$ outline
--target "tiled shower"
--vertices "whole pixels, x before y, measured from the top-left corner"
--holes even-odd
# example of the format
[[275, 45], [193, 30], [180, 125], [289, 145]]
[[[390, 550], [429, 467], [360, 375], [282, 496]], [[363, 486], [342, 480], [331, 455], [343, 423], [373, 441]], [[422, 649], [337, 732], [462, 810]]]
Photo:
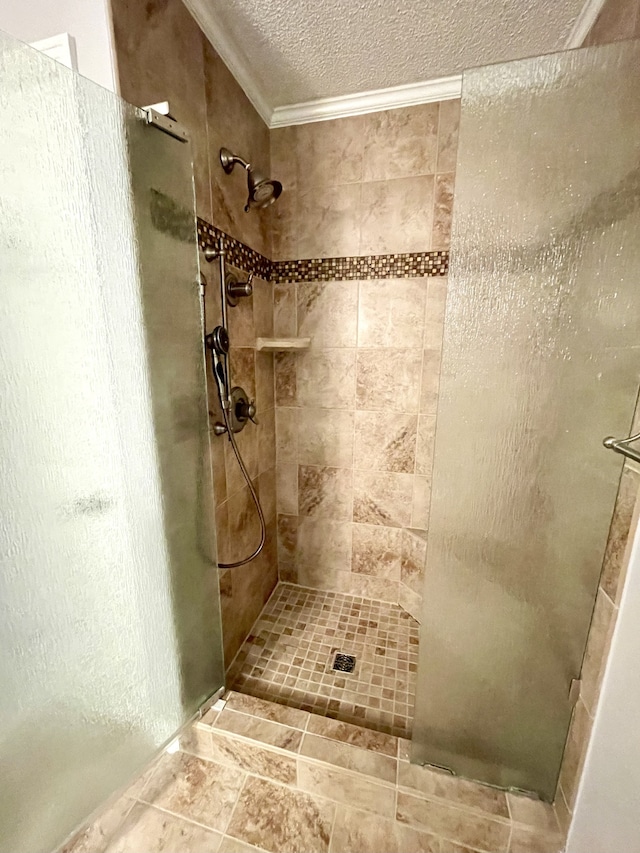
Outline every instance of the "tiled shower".
[[[372, 834], [443, 852], [448, 843], [516, 853], [518, 831], [527, 850], [536, 822], [555, 849], [571, 817], [624, 582], [640, 474], [601, 447], [605, 427], [621, 437], [631, 416], [634, 297], [632, 291], [634, 204], [620, 205], [634, 156], [633, 116], [615, 106], [637, 96], [624, 71], [637, 60], [632, 43], [617, 50], [565, 52], [465, 72], [465, 99], [455, 99], [268, 129], [181, 0], [111, 1], [120, 91], [133, 105], [169, 101], [172, 117], [191, 134], [191, 147], [155, 130], [149, 115], [89, 86], [51, 65], [52, 91], [102, 104], [122, 172], [119, 188], [134, 210], [128, 261], [126, 332], [140, 332], [142, 372], [119, 370], [128, 401], [144, 397], [149, 424], [147, 468], [132, 458], [122, 483], [142, 489], [148, 513], [127, 512], [154, 571], [112, 573], [114, 596], [145, 617], [161, 612], [162, 653], [144, 638], [145, 678], [123, 716], [150, 739], [111, 763], [112, 782], [93, 768], [74, 774], [76, 823], [155, 751], [164, 750], [159, 763], [133, 785], [133, 812], [161, 839], [167, 819], [176, 832], [213, 832], [264, 846], [250, 815], [268, 824], [285, 804], [293, 835], [264, 849], [286, 849], [303, 816], [323, 813], [319, 851], [334, 851], [347, 823], [367, 825], [376, 809], [353, 774], [362, 772], [385, 810]], [[257, 415], [236, 438], [246, 473], [224, 433], [212, 348], [200, 350], [201, 319], [206, 333], [222, 322], [229, 330], [231, 384], [242, 386]], [[246, 174], [224, 174], [218, 154], [224, 145], [285, 186], [273, 207], [246, 210]], [[116, 510], [97, 488], [62, 504], [85, 530]], [[600, 74], [613, 93], [603, 110], [621, 125], [613, 158], [602, 155], [605, 124], [589, 91]], [[219, 298], [223, 263], [253, 288], [224, 318]], [[90, 280], [122, 309], [116, 266], [121, 254], [106, 251], [111, 264]], [[571, 120], [558, 129], [565, 98], [576, 105], [576, 136], [591, 156], [576, 159]], [[523, 166], [494, 156], [507, 136], [529, 152]], [[557, 183], [565, 190], [550, 235], [544, 205]], [[107, 658], [123, 677], [135, 675], [124, 647]], [[113, 210], [108, 176], [100, 175], [105, 211]], [[38, 55], [26, 49], [24, 63], [38, 79]], [[193, 154], [197, 244], [189, 182]], [[346, 811], [341, 802], [350, 790], [361, 798]], [[81, 636], [106, 652], [98, 631]], [[585, 190], [569, 180], [585, 166]], [[104, 609], [106, 619], [123, 615], [113, 603]], [[110, 835], [132, 807], [123, 803]], [[245, 559], [264, 535], [264, 546], [254, 559]], [[565, 463], [578, 446], [584, 463]], [[76, 696], [88, 696], [81, 671]], [[70, 758], [83, 768], [82, 747]], [[152, 692], [167, 690], [166, 706]], [[117, 433], [131, 444], [132, 428]]]
[[[350, 625], [350, 619], [371, 606], [409, 624], [412, 639], [417, 636], [428, 534], [428, 519], [459, 120], [459, 101], [454, 100], [268, 131], [246, 97], [179, 0], [140, 8], [113, 0], [114, 21], [122, 96], [137, 104], [169, 99], [175, 113], [191, 130], [195, 155], [196, 198], [201, 246], [214, 244], [220, 235], [227, 241], [231, 266], [254, 275], [254, 296], [230, 311], [231, 356], [235, 378], [257, 400], [259, 425], [246, 428], [237, 438], [266, 513], [267, 543], [260, 557], [242, 568], [219, 573], [228, 682], [267, 697], [389, 732], [410, 734], [413, 696], [408, 679], [402, 696], [378, 696], [378, 709], [366, 704], [375, 678], [391, 678], [391, 667], [374, 672], [362, 658], [355, 664], [358, 689], [349, 691], [346, 678], [331, 670], [333, 653], [358, 650], [357, 630], [371, 631], [369, 624]], [[227, 442], [212, 436], [218, 559], [233, 560], [250, 551], [260, 532], [250, 498]], [[285, 185], [281, 199], [267, 210], [244, 213], [243, 175], [223, 173], [216, 157], [222, 145], [249, 157]], [[265, 624], [291, 618], [291, 602], [313, 614], [337, 611], [347, 620], [329, 628], [321, 619], [284, 649]], [[259, 337], [309, 337], [310, 348], [293, 353], [258, 350]], [[202, 264], [209, 281], [205, 299], [208, 318], [218, 316], [216, 271]], [[211, 425], [220, 417], [209, 377]], [[415, 664], [415, 643], [406, 648], [408, 673]]]
[[[263, 640], [249, 633], [278, 582], [285, 585], [274, 601], [332, 597], [332, 608], [383, 609], [393, 624], [407, 626], [403, 634], [378, 635], [379, 658], [392, 642], [407, 659], [390, 658], [381, 672], [356, 653], [357, 691], [349, 690], [348, 676], [326, 675], [332, 683], [326, 703], [310, 687], [297, 652], [288, 656], [287, 685], [272, 698], [391, 732], [410, 733], [417, 652], [416, 645], [427, 534], [431, 468], [446, 285], [459, 108], [456, 100], [267, 132], [239, 87], [206, 42], [196, 51], [199, 30], [178, 0], [144, 14], [127, 3], [113, 3], [122, 94], [136, 104], [167, 98], [194, 135], [197, 204], [201, 244], [213, 245], [220, 233], [229, 240], [231, 266], [255, 274], [253, 296], [228, 312], [233, 378], [257, 401], [259, 426], [249, 425], [237, 440], [261, 499], [267, 522], [267, 541], [263, 554], [245, 567], [219, 572], [225, 654], [232, 678], [252, 656], [244, 644]], [[259, 535], [255, 510], [228, 442], [212, 436], [217, 544], [220, 562], [237, 559], [251, 550]], [[249, 156], [284, 184], [284, 194], [272, 208], [244, 214], [242, 176], [223, 174], [215, 156], [222, 145]], [[390, 666], [406, 665], [400, 697], [379, 696], [381, 707], [371, 708], [363, 699], [378, 678], [391, 679]], [[310, 337], [309, 349], [295, 353], [258, 351], [256, 339], [272, 337]], [[217, 324], [217, 271], [203, 263], [207, 326]], [[164, 41], [177, 33], [191, 67], [160, 63]], [[312, 663], [330, 669], [332, 648], [348, 654], [358, 650], [355, 629], [329, 643], [327, 659]], [[215, 389], [208, 375], [211, 424], [220, 419]]]
[[[458, 104], [452, 102], [286, 129], [271, 136], [271, 171], [285, 182], [282, 204], [274, 205], [273, 334], [276, 338], [310, 338], [309, 349], [274, 353], [277, 540], [278, 576], [282, 586], [254, 627], [228, 676], [233, 686], [282, 702], [402, 736], [410, 735], [417, 664], [418, 623], [426, 548], [433, 442], [443, 322]], [[285, 625], [299, 635], [290, 641], [264, 624], [296, 616], [308, 626]], [[336, 651], [356, 657], [352, 675], [331, 670]], [[408, 185], [414, 186], [413, 203], [406, 203]], [[363, 637], [376, 648], [364, 654]], [[408, 152], [406, 159], [390, 156], [399, 149]], [[367, 616], [354, 625], [348, 620], [358, 614]]]

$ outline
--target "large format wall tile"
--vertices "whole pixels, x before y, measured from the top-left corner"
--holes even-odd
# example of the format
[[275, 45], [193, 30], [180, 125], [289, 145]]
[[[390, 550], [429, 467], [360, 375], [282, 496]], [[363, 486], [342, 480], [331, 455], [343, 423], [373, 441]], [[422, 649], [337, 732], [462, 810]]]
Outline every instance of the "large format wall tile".
[[434, 189], [434, 212], [431, 249], [448, 250], [450, 245], [453, 205], [453, 198], [455, 177], [454, 173], [444, 173], [436, 175]]
[[303, 337], [311, 337], [311, 347], [354, 347], [356, 343], [358, 318], [358, 282], [321, 282], [301, 282], [297, 284], [297, 322], [298, 334]]
[[358, 183], [362, 178], [363, 148], [367, 117], [355, 116], [342, 119], [297, 126], [296, 133], [295, 161], [297, 168], [297, 187], [301, 190], [318, 187], [332, 187], [344, 184]]
[[278, 462], [297, 463], [298, 459], [298, 417], [301, 412], [298, 408], [290, 407], [278, 407], [276, 411], [276, 427], [277, 431], [276, 442], [276, 453]]
[[440, 350], [442, 344], [447, 288], [447, 278], [433, 278], [428, 281], [427, 289], [426, 312], [424, 322], [424, 345], [426, 349], [435, 350]]
[[358, 346], [372, 348], [412, 347], [421, 348], [423, 344], [424, 318], [428, 287], [428, 279], [395, 279], [391, 282], [384, 279], [360, 282], [359, 291], [358, 318]]
[[352, 524], [348, 522], [342, 522], [326, 519], [300, 518], [297, 533], [297, 550], [296, 557], [298, 565], [319, 572], [351, 571], [352, 536]]
[[277, 465], [276, 479], [277, 499], [277, 511], [298, 516], [298, 466], [294, 463], [279, 463]]
[[435, 415], [420, 415], [418, 422], [417, 442], [416, 453], [416, 473], [423, 475], [430, 476], [432, 471], [434, 450], [436, 420]]
[[354, 474], [353, 493], [353, 513], [354, 521], [367, 524], [376, 524], [391, 527], [409, 527], [411, 523], [411, 511], [414, 479], [413, 475], [381, 472], [367, 472], [356, 470]]
[[356, 364], [355, 349], [325, 349], [323, 350], [309, 350], [296, 357], [296, 397], [298, 405], [306, 407], [352, 409], [355, 393]]
[[413, 473], [416, 462], [416, 442], [418, 419], [416, 415], [399, 413], [391, 411], [356, 411], [354, 453], [354, 467], [363, 470], [387, 471], [401, 473]]
[[299, 515], [315, 518], [328, 518], [338, 521], [350, 521], [352, 517], [353, 499], [353, 484], [352, 473], [350, 469], [321, 466], [304, 466], [300, 465], [298, 471], [298, 509]]
[[213, 224], [265, 255], [270, 255], [270, 237], [267, 210], [244, 211], [247, 196], [246, 173], [237, 167], [229, 176], [223, 171], [219, 158], [220, 147], [227, 147], [264, 171], [270, 172], [270, 151], [269, 130], [254, 109], [242, 90], [211, 45], [205, 39], [204, 46], [204, 58], [206, 109], [208, 134], [209, 167], [211, 182]]
[[293, 336], [297, 335], [297, 319], [296, 284], [273, 284], [274, 315], [273, 326], [275, 335], [285, 337]]
[[362, 199], [360, 254], [378, 254], [428, 251], [431, 247], [431, 232], [433, 220], [434, 186], [434, 177], [430, 175], [367, 183], [362, 184]]
[[346, 184], [335, 187], [318, 187], [300, 192], [298, 198], [298, 217], [305, 225], [298, 235], [298, 255], [302, 258], [348, 256], [358, 254], [360, 246], [360, 227], [359, 216], [361, 197], [361, 184]]
[[363, 180], [368, 181], [382, 181], [395, 178], [435, 174], [437, 158], [439, 104], [434, 103], [373, 113], [365, 117], [366, 134], [364, 148], [364, 167]]
[[275, 398], [276, 406], [291, 406], [295, 405], [297, 396], [297, 373], [296, 356], [286, 352], [276, 352], [274, 361], [275, 383]]
[[438, 173], [455, 171], [456, 165], [460, 116], [460, 100], [456, 99], [440, 103], [437, 166]]
[[360, 409], [375, 409], [409, 413], [417, 412], [420, 405], [420, 388], [423, 353], [417, 349], [359, 349], [357, 356], [357, 374], [356, 407]]
[[400, 580], [403, 540], [403, 531], [397, 528], [374, 525], [354, 523], [352, 533], [352, 571], [356, 573], [394, 580]]
[[345, 410], [331, 409], [304, 408], [298, 410], [298, 431], [296, 443], [299, 463], [305, 465], [324, 465], [350, 469], [353, 465], [354, 443], [354, 412]]

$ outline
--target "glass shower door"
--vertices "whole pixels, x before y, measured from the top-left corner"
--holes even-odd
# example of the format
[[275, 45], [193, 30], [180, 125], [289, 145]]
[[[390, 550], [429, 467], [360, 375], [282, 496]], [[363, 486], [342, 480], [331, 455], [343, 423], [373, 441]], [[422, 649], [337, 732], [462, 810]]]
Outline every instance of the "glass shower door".
[[627, 42], [477, 69], [464, 74], [450, 275], [437, 428], [412, 761], [444, 766], [465, 777], [536, 792], [552, 800], [571, 713], [570, 684], [579, 674], [622, 464], [621, 459], [601, 446], [604, 435], [628, 435], [640, 376], [640, 88], [637, 84], [640, 42]]
[[224, 681], [214, 536], [208, 509], [211, 486], [190, 147], [146, 124], [143, 112], [0, 32], [0, 98], [4, 136], [0, 153], [0, 247], [2, 287], [0, 294], [0, 374], [3, 390], [0, 458], [0, 851], [14, 853], [52, 850], [111, 793], [125, 784]]

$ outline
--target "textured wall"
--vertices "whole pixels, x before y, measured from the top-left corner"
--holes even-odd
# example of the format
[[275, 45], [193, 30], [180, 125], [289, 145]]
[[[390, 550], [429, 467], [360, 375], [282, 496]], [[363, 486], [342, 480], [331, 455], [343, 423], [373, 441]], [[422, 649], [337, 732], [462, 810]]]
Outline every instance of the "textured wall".
[[[241, 169], [227, 177], [217, 159], [222, 144], [269, 170], [269, 135], [266, 127], [180, 0], [152, 0], [143, 4], [111, 0], [120, 91], [125, 99], [139, 106], [168, 99], [175, 118], [187, 127], [192, 137], [197, 214], [262, 253], [269, 255], [266, 212], [243, 212], [246, 195], [246, 175]], [[253, 480], [259, 488], [269, 523], [267, 546], [260, 558], [241, 568], [219, 573], [226, 663], [232, 659], [276, 583], [273, 364], [272, 356], [255, 353], [255, 336], [269, 334], [272, 327], [271, 284], [256, 279], [254, 295], [229, 311], [233, 381], [258, 399], [260, 427], [249, 424], [238, 439]], [[220, 562], [233, 561], [250, 552], [258, 541], [255, 509], [227, 440], [212, 436], [218, 549]], [[206, 327], [208, 332], [221, 321], [217, 267], [201, 263], [209, 284], [206, 293]], [[215, 389], [209, 384], [211, 425], [219, 418]]]
[[418, 82], [464, 71], [463, 69], [561, 50], [585, 0], [530, 0], [526, 3], [490, 0], [373, 0], [347, 3], [342, 0], [298, 0], [294, 3], [265, 2], [261, 0], [228, 0], [224, 3], [213, 3], [209, 0], [190, 0], [194, 6], [215, 8], [217, 36], [244, 62], [255, 87], [271, 107], [298, 102]]
[[[276, 427], [277, 441], [279, 560], [281, 578], [308, 586], [359, 594], [400, 603], [417, 616], [424, 559], [446, 278], [433, 277], [355, 281], [311, 281], [274, 285], [275, 334], [311, 336], [311, 348], [304, 353], [276, 355]], [[272, 132], [272, 168], [287, 188], [275, 210], [274, 252], [277, 258], [339, 256], [448, 249], [458, 120], [458, 102], [448, 102], [284, 129]]]

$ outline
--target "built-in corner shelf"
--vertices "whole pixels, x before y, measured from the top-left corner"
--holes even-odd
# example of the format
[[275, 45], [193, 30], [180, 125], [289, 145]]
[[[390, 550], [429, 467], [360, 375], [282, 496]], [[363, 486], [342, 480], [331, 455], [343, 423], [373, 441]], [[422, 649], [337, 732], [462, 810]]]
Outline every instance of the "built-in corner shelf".
[[259, 351], [263, 350], [280, 351], [292, 351], [308, 349], [311, 341], [310, 337], [292, 337], [268, 338], [258, 337], [256, 340], [256, 349]]

